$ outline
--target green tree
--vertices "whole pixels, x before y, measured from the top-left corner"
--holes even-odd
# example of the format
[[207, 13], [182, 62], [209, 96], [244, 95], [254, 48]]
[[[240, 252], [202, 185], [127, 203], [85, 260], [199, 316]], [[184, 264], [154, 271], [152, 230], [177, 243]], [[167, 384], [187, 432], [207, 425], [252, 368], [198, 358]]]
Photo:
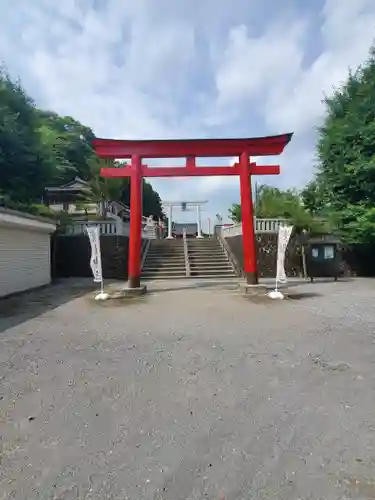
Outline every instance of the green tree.
[[229, 208], [228, 213], [228, 215], [231, 220], [235, 223], [237, 223], [241, 222], [242, 219], [241, 206], [240, 204], [235, 203]]
[[[265, 185], [261, 185], [257, 187], [255, 195], [254, 211], [256, 216], [260, 218], [277, 218], [289, 220], [291, 224], [295, 225], [299, 229], [309, 229], [313, 226], [314, 222], [312, 215], [306, 209], [303, 204], [299, 193], [294, 190], [281, 190], [277, 188]], [[241, 210], [239, 204], [233, 204], [229, 211], [230, 218], [236, 222], [241, 222]]]
[[5, 70], [1, 68], [0, 73], [0, 188], [11, 200], [26, 203], [33, 201], [40, 201], [43, 195], [45, 186], [50, 176], [51, 166], [42, 147], [38, 130], [38, 118], [33, 101], [25, 92], [19, 82], [13, 82]]
[[318, 131], [317, 150], [318, 163], [314, 180], [303, 193], [304, 202], [313, 213], [329, 213], [337, 223], [339, 231], [346, 241], [353, 243], [371, 243], [375, 241], [375, 221], [374, 216], [375, 196], [375, 49], [372, 47], [368, 60], [354, 73], [350, 73], [344, 85], [334, 91], [333, 95], [325, 100], [326, 114], [324, 122]]
[[53, 174], [55, 178], [52, 179], [54, 183], [64, 183], [77, 176], [85, 180], [89, 180], [91, 173], [91, 162], [95, 155], [92, 146], [92, 142], [94, 135], [91, 129], [82, 125], [82, 124], [71, 117], [63, 117], [53, 112], [37, 110], [38, 120], [38, 127], [43, 147], [50, 160], [54, 165]]
[[151, 215], [158, 219], [158, 218], [163, 219], [164, 217], [161, 200], [159, 194], [154, 190], [152, 186], [147, 180], [143, 180], [143, 215], [147, 217]]

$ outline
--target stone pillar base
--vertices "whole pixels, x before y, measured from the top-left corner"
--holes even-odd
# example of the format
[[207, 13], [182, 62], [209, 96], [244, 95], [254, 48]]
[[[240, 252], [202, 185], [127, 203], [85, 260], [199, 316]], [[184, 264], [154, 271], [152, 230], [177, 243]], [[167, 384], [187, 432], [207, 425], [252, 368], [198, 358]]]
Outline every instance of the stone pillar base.
[[112, 299], [130, 298], [144, 296], [147, 292], [147, 288], [144, 284], [143, 286], [136, 287], [134, 288], [130, 287], [126, 287], [119, 290], [113, 291], [115, 292], [110, 293], [109, 298]]
[[256, 285], [248, 284], [244, 284], [242, 288], [245, 295], [254, 296], [267, 296], [268, 289], [266, 285], [254, 284]]

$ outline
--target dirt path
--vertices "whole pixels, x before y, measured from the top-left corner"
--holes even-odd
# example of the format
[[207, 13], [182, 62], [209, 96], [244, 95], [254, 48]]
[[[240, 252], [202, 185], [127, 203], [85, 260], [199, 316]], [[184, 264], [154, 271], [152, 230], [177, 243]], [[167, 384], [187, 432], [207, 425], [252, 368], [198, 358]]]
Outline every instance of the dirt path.
[[12, 308], [0, 308], [0, 432], [2, 436], [0, 460], [0, 499], [27, 500], [159, 499], [170, 500], [227, 499], [375, 499], [375, 344], [374, 281], [359, 280], [346, 283], [321, 283], [297, 286], [293, 292], [311, 295], [297, 300], [254, 304], [237, 293], [232, 286], [202, 287], [182, 290], [178, 285], [160, 287], [147, 297], [124, 306], [94, 305], [78, 286], [71, 293], [66, 285], [57, 286], [30, 301], [13, 301]]

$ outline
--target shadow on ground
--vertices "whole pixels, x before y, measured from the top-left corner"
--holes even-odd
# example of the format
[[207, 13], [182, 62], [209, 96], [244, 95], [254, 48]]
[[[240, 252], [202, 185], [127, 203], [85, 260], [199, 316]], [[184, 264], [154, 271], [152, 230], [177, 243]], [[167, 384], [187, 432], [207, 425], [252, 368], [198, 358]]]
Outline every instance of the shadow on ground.
[[[312, 285], [316, 284], [329, 283], [334, 283], [334, 278], [330, 277], [325, 277], [327, 278], [314, 278], [313, 282], [308, 281], [307, 283], [311, 284]], [[345, 283], [349, 282], [353, 282], [354, 280], [354, 278], [350, 277], [341, 277], [336, 281]]]
[[91, 279], [77, 280], [68, 280], [60, 280], [50, 285], [40, 289], [23, 293], [18, 295], [3, 299], [0, 299], [0, 333], [19, 324], [36, 317], [50, 310], [52, 310], [72, 300], [91, 292], [98, 287], [94, 284]]
[[304, 292], [300, 293], [286, 293], [285, 295], [285, 299], [298, 300], [311, 298], [320, 297], [322, 296], [322, 294], [313, 292]]

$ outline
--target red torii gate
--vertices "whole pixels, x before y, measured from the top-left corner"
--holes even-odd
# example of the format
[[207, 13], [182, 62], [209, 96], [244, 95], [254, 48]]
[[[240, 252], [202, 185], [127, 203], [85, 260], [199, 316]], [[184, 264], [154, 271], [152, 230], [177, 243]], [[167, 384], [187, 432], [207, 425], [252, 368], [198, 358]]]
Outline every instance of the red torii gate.
[[[130, 228], [128, 282], [129, 288], [140, 289], [141, 259], [142, 185], [142, 177], [171, 177], [216, 176], [238, 175], [240, 179], [240, 195], [241, 201], [244, 265], [244, 271], [248, 285], [258, 284], [255, 231], [254, 230], [251, 182], [251, 175], [278, 175], [280, 171], [280, 165], [268, 165], [262, 166], [250, 162], [250, 156], [261, 156], [280, 155], [292, 137], [292, 133], [275, 136], [243, 139], [194, 139], [172, 140], [132, 140], [94, 139], [93, 146], [99, 157], [109, 159], [131, 159], [131, 164], [120, 168], [110, 167], [101, 169], [101, 176], [109, 178], [131, 177], [130, 194]], [[151, 167], [142, 164], [142, 158], [181, 158], [186, 157], [186, 165], [182, 167]], [[196, 157], [239, 157], [239, 162], [231, 166], [196, 166]]]

